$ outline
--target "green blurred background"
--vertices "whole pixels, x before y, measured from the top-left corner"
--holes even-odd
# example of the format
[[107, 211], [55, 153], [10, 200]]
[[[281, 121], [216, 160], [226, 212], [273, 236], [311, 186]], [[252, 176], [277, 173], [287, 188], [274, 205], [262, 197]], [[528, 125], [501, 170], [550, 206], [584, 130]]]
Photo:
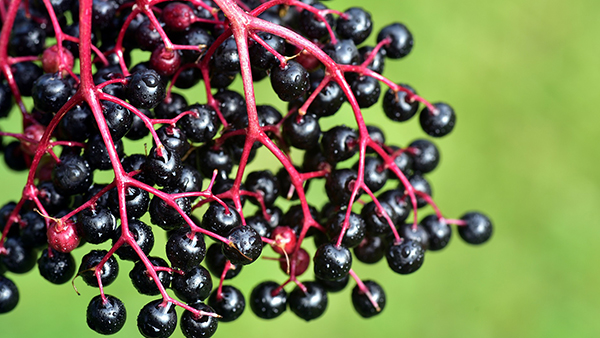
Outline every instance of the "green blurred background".
[[[354, 265], [360, 276], [377, 280], [386, 290], [388, 301], [385, 311], [375, 319], [363, 320], [352, 309], [349, 291], [330, 295], [329, 308], [323, 317], [307, 324], [288, 312], [269, 323], [254, 316], [249, 309], [237, 322], [220, 324], [216, 337], [353, 337], [394, 335], [408, 337], [600, 337], [600, 322], [596, 319], [600, 308], [600, 272], [591, 265], [600, 256], [598, 210], [600, 191], [598, 136], [600, 117], [594, 97], [598, 96], [600, 74], [599, 1], [515, 0], [493, 1], [467, 0], [428, 0], [393, 2], [383, 1], [328, 1], [330, 7], [342, 10], [351, 6], [362, 6], [372, 12], [377, 30], [393, 20], [405, 23], [415, 35], [415, 49], [407, 59], [387, 63], [385, 76], [414, 86], [422, 96], [433, 101], [443, 100], [452, 104], [459, 115], [457, 127], [449, 137], [437, 140], [443, 156], [440, 168], [431, 175], [435, 199], [447, 216], [458, 217], [468, 209], [484, 210], [494, 220], [495, 232], [491, 242], [481, 247], [468, 246], [455, 236], [446, 250], [428, 254], [423, 268], [413, 275], [401, 276], [390, 271], [384, 262], [374, 266]], [[23, 276], [10, 275], [20, 287], [21, 301], [16, 310], [0, 317], [0, 337], [98, 337], [85, 324], [85, 307], [97, 291], [77, 281], [82, 296], [77, 296], [70, 285], [54, 286], [43, 280], [35, 270]], [[133, 264], [122, 261], [120, 279], [105, 290], [123, 299], [130, 319], [117, 337], [138, 337], [135, 319], [140, 308], [154, 298], [136, 294], [127, 275]], [[381, 125], [394, 143], [404, 145], [422, 135], [415, 120], [402, 124], [388, 122], [378, 106], [365, 112], [366, 121]], [[255, 284], [266, 279], [284, 281], [284, 276], [272, 262], [262, 261], [247, 267], [233, 282], [247, 295]], [[9, 172], [2, 162], [0, 204], [17, 198], [26, 176]], [[268, 81], [259, 84], [258, 103], [274, 102]], [[353, 124], [348, 106], [325, 126], [342, 123]], [[263, 151], [256, 162], [263, 168], [273, 168], [274, 160]], [[315, 205], [323, 204], [319, 183], [309, 193]], [[15, 130], [17, 119], [2, 122], [2, 130]], [[128, 146], [128, 151], [143, 152], [143, 143]], [[77, 252], [78, 260], [86, 249]]]

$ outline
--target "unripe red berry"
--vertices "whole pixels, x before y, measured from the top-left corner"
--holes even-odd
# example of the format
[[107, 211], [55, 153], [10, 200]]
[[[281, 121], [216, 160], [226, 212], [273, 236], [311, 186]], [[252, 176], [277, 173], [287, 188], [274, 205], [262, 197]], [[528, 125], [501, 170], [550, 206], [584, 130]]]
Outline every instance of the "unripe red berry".
[[76, 224], [71, 220], [67, 220], [65, 221], [52, 222], [47, 231], [48, 242], [50, 247], [60, 252], [68, 253], [77, 248], [80, 242], [80, 237], [77, 233]]
[[74, 58], [72, 54], [69, 50], [62, 46], [62, 61], [59, 55], [59, 50], [58, 45], [54, 45], [46, 49], [45, 49], [42, 55], [42, 67], [45, 73], [56, 73], [61, 69], [61, 65], [63, 66], [62, 68], [72, 70], [74, 63]]

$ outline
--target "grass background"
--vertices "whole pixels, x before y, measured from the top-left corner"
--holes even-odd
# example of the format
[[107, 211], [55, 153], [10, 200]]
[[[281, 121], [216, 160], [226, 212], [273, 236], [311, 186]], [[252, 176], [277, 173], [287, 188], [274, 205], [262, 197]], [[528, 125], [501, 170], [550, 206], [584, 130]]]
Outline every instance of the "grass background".
[[[375, 278], [385, 289], [389, 300], [383, 314], [367, 321], [354, 314], [348, 290], [330, 296], [329, 308], [323, 317], [307, 324], [288, 312], [270, 323], [256, 318], [249, 309], [237, 322], [220, 324], [217, 337], [360, 337], [364, 336], [441, 337], [595, 337], [600, 336], [600, 322], [596, 320], [600, 303], [600, 274], [593, 264], [600, 255], [598, 243], [600, 230], [597, 213], [600, 200], [598, 133], [600, 121], [597, 105], [600, 71], [598, 34], [600, 2], [589, 0], [506, 0], [502, 1], [430, 0], [393, 2], [381, 1], [328, 1], [330, 7], [342, 10], [356, 4], [372, 12], [377, 30], [391, 21], [403, 21], [413, 32], [416, 42], [412, 55], [401, 61], [387, 63], [385, 75], [396, 81], [409, 83], [431, 101], [445, 100], [453, 105], [458, 115], [458, 125], [450, 136], [436, 141], [443, 155], [440, 168], [431, 175], [435, 199], [447, 216], [457, 217], [471, 208], [487, 212], [496, 224], [493, 240], [483, 247], [468, 246], [455, 236], [445, 251], [428, 254], [424, 268], [410, 276], [395, 275], [383, 263], [373, 266], [356, 265], [357, 272], [366, 279]], [[43, 281], [35, 270], [25, 275], [11, 276], [18, 284], [22, 296], [17, 310], [0, 317], [0, 337], [95, 337], [85, 324], [85, 307], [96, 291], [77, 281], [82, 295], [78, 297], [69, 285], [55, 286]], [[141, 306], [154, 298], [137, 295], [126, 276], [133, 264], [122, 261], [120, 279], [105, 290], [124, 300], [130, 320], [117, 337], [137, 337], [135, 318]], [[388, 138], [401, 146], [422, 135], [416, 120], [401, 124], [387, 122], [378, 106], [365, 112], [366, 119], [385, 128]], [[283, 274], [268, 261], [249, 266], [234, 282], [247, 295], [255, 284], [265, 279], [284, 280]], [[17, 198], [26, 176], [9, 172], [1, 163], [0, 204]], [[268, 82], [259, 84], [258, 102], [274, 102]], [[324, 124], [352, 123], [351, 115], [347, 108]], [[311, 190], [311, 199], [319, 206], [324, 196], [317, 184]], [[265, 169], [275, 164], [264, 151], [256, 162]], [[0, 121], [3, 130], [15, 130], [17, 119]], [[128, 151], [143, 152], [143, 144], [128, 145]]]

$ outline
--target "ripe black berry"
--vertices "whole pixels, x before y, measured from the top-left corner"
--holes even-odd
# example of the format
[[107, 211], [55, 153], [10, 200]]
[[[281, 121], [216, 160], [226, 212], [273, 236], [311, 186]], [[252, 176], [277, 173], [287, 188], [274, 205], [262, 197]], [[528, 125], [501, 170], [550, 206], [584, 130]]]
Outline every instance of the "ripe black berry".
[[332, 165], [350, 158], [357, 152], [357, 141], [358, 137], [356, 132], [351, 128], [344, 126], [336, 126], [324, 133], [321, 142], [323, 153], [327, 160]]
[[490, 219], [486, 216], [479, 212], [468, 212], [460, 218], [465, 221], [466, 225], [458, 227], [458, 232], [461, 238], [466, 242], [470, 244], [481, 244], [487, 241], [491, 236], [493, 231], [493, 227]]
[[152, 109], [159, 105], [165, 98], [166, 92], [165, 93], [166, 84], [158, 73], [155, 70], [148, 69], [142, 70], [133, 73], [128, 83], [126, 92], [127, 98], [132, 105], [138, 108]]
[[206, 142], [211, 140], [215, 136], [220, 125], [220, 123], [217, 117], [216, 112], [213, 108], [208, 105], [194, 104], [184, 109], [184, 111], [191, 111], [198, 115], [187, 115], [180, 119], [178, 123], [180, 127], [188, 138], [193, 142]]
[[19, 274], [26, 273], [35, 267], [36, 261], [36, 253], [33, 249], [26, 246], [21, 238], [17, 237], [7, 237], [4, 243], [5, 254], [0, 256], [0, 262], [3, 263], [8, 271]]
[[254, 288], [250, 296], [250, 305], [253, 312], [259, 317], [265, 319], [272, 319], [281, 315], [286, 309], [287, 294], [283, 288], [276, 294], [272, 293], [279, 287], [279, 284], [271, 281], [266, 281], [261, 283]]
[[423, 248], [425, 250], [427, 250], [429, 245], [429, 236], [427, 232], [422, 225], [418, 224], [416, 228], [413, 227], [413, 224], [403, 224], [397, 227], [399, 236], [407, 241], [411, 241], [419, 243]]
[[45, 74], [38, 78], [34, 84], [32, 90], [32, 97], [36, 108], [44, 112], [51, 113], [55, 113], [67, 102], [71, 95], [72, 88], [71, 84], [68, 80], [63, 78], [57, 73], [53, 74]]
[[71, 195], [85, 193], [93, 182], [93, 172], [88, 162], [80, 156], [70, 156], [63, 156], [52, 172], [53, 183], [57, 190], [62, 193]]
[[424, 132], [433, 137], [441, 137], [450, 133], [454, 128], [456, 121], [456, 116], [452, 107], [445, 103], [435, 103], [434, 106], [437, 109], [432, 114], [426, 106], [420, 113], [420, 124]]
[[222, 245], [223, 254], [235, 265], [246, 265], [254, 262], [261, 255], [263, 244], [260, 236], [252, 227], [244, 226], [239, 226], [231, 230], [227, 238], [232, 242], [229, 245], [224, 243]]
[[[49, 249], [45, 249], [38, 260], [38, 266], [40, 274], [48, 281], [54, 284], [63, 284], [71, 280], [75, 273], [76, 269], [76, 263], [71, 253], [64, 253]], [[51, 257], [48, 250], [52, 250], [52, 255]]]
[[162, 148], [162, 154], [160, 155], [155, 146], [150, 151], [145, 166], [144, 171], [157, 185], [166, 186], [176, 181], [178, 176], [181, 172], [182, 168], [182, 163], [178, 154], [166, 148]]
[[[124, 191], [125, 199], [125, 205], [128, 217], [133, 218], [141, 218], [147, 212], [150, 201], [149, 193], [147, 191], [137, 187], [131, 186], [127, 186]], [[120, 217], [120, 209], [117, 188], [112, 188], [109, 193], [109, 207], [114, 216]]]
[[178, 298], [184, 302], [189, 303], [193, 303], [197, 301], [204, 301], [209, 296], [213, 286], [212, 279], [208, 270], [201, 266], [196, 266], [188, 270], [185, 270], [183, 274], [175, 273], [172, 280], [172, 288]]
[[352, 256], [349, 250], [343, 246], [337, 247], [333, 244], [327, 243], [319, 247], [316, 252], [313, 259], [315, 276], [321, 279], [328, 280], [337, 280], [346, 276], [350, 271], [352, 263]]
[[304, 95], [309, 88], [310, 83], [309, 80], [309, 75], [306, 69], [296, 61], [288, 61], [284, 68], [278, 67], [273, 67], [271, 74], [271, 84], [275, 92], [281, 100], [287, 102], [292, 101]]
[[372, 264], [379, 262], [383, 258], [385, 254], [385, 248], [384, 241], [381, 237], [373, 236], [366, 236], [363, 240], [359, 245], [354, 248], [353, 252], [357, 259], [363, 263]]
[[396, 245], [390, 246], [386, 254], [386, 258], [389, 266], [393, 271], [402, 274], [409, 274], [414, 272], [420, 268], [423, 263], [425, 251], [421, 245], [417, 242], [408, 240]]
[[[227, 258], [225, 256], [222, 252], [221, 245], [218, 243], [213, 243], [208, 249], [206, 255], [206, 265], [210, 272], [215, 276], [220, 278], [227, 262]], [[230, 279], [236, 277], [241, 271], [244, 265], [232, 265], [225, 275], [225, 279]]]
[[[327, 178], [325, 188], [329, 200], [335, 205], [344, 205], [349, 203], [357, 177], [357, 173], [351, 169], [340, 169], [332, 172]], [[362, 190], [358, 190], [357, 196], [360, 196]]]
[[235, 208], [231, 206], [226, 207], [216, 202], [212, 202], [202, 218], [202, 228], [223, 236], [228, 236], [231, 231], [236, 227], [241, 225], [241, 217]]
[[297, 286], [289, 295], [288, 299], [288, 303], [291, 311], [304, 320], [309, 321], [320, 317], [326, 310], [328, 303], [327, 293], [324, 287], [317, 282], [304, 282], [303, 284], [307, 289], [306, 293]]
[[446, 222], [439, 220], [436, 215], [429, 215], [424, 218], [420, 223], [428, 234], [429, 240], [429, 246], [428, 250], [435, 251], [440, 250], [446, 247], [450, 240], [452, 233], [452, 229]]
[[[142, 251], [147, 255], [152, 249], [154, 245], [154, 236], [151, 228], [143, 222], [135, 219], [128, 219], [128, 227], [129, 231]], [[139, 258], [134, 249], [127, 244], [123, 244], [120, 248], [116, 250], [116, 254], [123, 260], [137, 261]], [[122, 231], [120, 226], [115, 233], [117, 234], [113, 239], [113, 246]]]
[[[211, 316], [204, 316], [196, 317], [192, 312], [185, 310], [181, 318], [180, 327], [184, 336], [187, 338], [208, 338], [214, 335], [218, 326], [218, 319]], [[189, 305], [194, 308], [208, 313], [214, 313], [214, 310], [209, 306], [200, 302], [197, 302]]]
[[[92, 250], [82, 258], [82, 262], [79, 268], [78, 273], [86, 284], [93, 287], [98, 287], [98, 281], [95, 274], [95, 270], [108, 251], [104, 250]], [[101, 268], [100, 277], [103, 286], [108, 286], [116, 279], [119, 271], [119, 265], [115, 257], [111, 256]]]
[[[167, 231], [177, 229], [186, 223], [185, 220], [178, 210], [167, 204], [167, 202], [161, 198], [155, 195], [150, 202], [149, 211], [151, 223], [158, 226]], [[179, 198], [174, 201], [184, 214], [189, 216], [191, 213], [191, 206], [189, 198]], [[181, 193], [176, 189], [168, 188], [163, 190], [163, 192], [170, 193]]]
[[19, 292], [16, 286], [13, 281], [7, 278], [0, 274], [0, 314], [9, 312], [15, 308], [19, 301]]
[[[382, 101], [383, 110], [388, 118], [394, 121], [401, 122], [407, 121], [415, 115], [419, 106], [419, 102], [414, 100], [409, 100], [409, 94], [403, 91], [395, 91], [390, 88], [385, 94]], [[404, 84], [399, 85], [410, 90], [416, 94], [416, 91], [411, 87]]]
[[[369, 291], [371, 298], [357, 286], [354, 287], [352, 291], [352, 302], [354, 307], [358, 314], [365, 318], [369, 318], [378, 314], [383, 310], [386, 304], [386, 297], [383, 288], [377, 283], [371, 280], [363, 281], [364, 285]], [[377, 308], [373, 305], [372, 301], [376, 302]]]
[[393, 59], [398, 59], [404, 57], [409, 54], [413, 46], [413, 36], [406, 26], [400, 23], [393, 23], [383, 28], [379, 33], [377, 37], [377, 41], [380, 42], [386, 38], [390, 37], [391, 42], [383, 47], [386, 52], [386, 56]]
[[150, 302], [141, 309], [137, 318], [137, 325], [140, 332], [145, 338], [166, 338], [172, 335], [177, 325], [177, 315], [175, 310], [176, 306], [171, 303], [165, 303], [161, 298]]
[[208, 299], [208, 304], [214, 309], [217, 314], [221, 315], [220, 321], [229, 322], [236, 320], [244, 311], [246, 303], [243, 294], [235, 287], [228, 285], [223, 285], [221, 295], [218, 295], [218, 289], [214, 290]]
[[201, 233], [192, 233], [189, 228], [185, 227], [176, 230], [170, 234], [166, 247], [166, 254], [173, 267], [181, 269], [185, 271], [199, 265], [205, 257], [206, 251], [206, 246], [203, 237]]
[[126, 319], [126, 310], [124, 305], [121, 300], [111, 295], [105, 294], [106, 302], [103, 301], [101, 296], [99, 295], [93, 298], [88, 305], [86, 317], [88, 326], [93, 330], [100, 334], [107, 335], [113, 334], [121, 330], [125, 323]]
[[[365, 236], [365, 230], [366, 226], [364, 220], [358, 215], [352, 212], [351, 211], [348, 221], [348, 227], [342, 239], [342, 245], [348, 248], [354, 247], [361, 243], [361, 242]], [[341, 231], [345, 220], [346, 220], [346, 210], [340, 210], [331, 217], [330, 218], [326, 226], [329, 237], [335, 240], [339, 237]]]
[[336, 33], [341, 37], [345, 39], [352, 39], [356, 46], [366, 40], [371, 33], [372, 29], [372, 21], [370, 13], [359, 7], [352, 7], [343, 12], [348, 16], [345, 18], [340, 16], [337, 21], [336, 28]]

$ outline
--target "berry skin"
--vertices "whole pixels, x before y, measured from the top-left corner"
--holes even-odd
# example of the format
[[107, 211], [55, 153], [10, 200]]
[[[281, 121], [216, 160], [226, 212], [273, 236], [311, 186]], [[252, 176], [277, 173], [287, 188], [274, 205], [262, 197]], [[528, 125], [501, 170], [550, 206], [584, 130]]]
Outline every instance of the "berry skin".
[[204, 301], [209, 296], [213, 286], [212, 279], [208, 270], [201, 266], [196, 266], [188, 270], [184, 271], [184, 274], [175, 273], [173, 276], [172, 285], [171, 287], [174, 291], [177, 297], [184, 302], [189, 303], [193, 303], [197, 301]]
[[336, 63], [346, 65], [356, 65], [360, 60], [360, 56], [356, 47], [353, 41], [349, 39], [345, 39], [341, 40], [338, 40], [336, 44], [332, 44], [330, 43], [323, 47], [323, 51], [329, 55]]
[[178, 176], [182, 170], [182, 163], [178, 154], [166, 148], [162, 148], [162, 157], [158, 152], [156, 147], [153, 147], [150, 151], [144, 167], [144, 171], [157, 185], [166, 186], [176, 181]]
[[[273, 67], [278, 65], [278, 59], [274, 55], [261, 45], [258, 43], [254, 43], [249, 49], [250, 60], [253, 67], [263, 70], [267, 70]], [[285, 53], [285, 40], [278, 36], [263, 32], [256, 33], [261, 39], [275, 50], [281, 54]]]
[[336, 32], [342, 39], [350, 39], [357, 45], [365, 41], [371, 33], [372, 29], [372, 21], [370, 13], [359, 7], [352, 7], [343, 12], [348, 16], [347, 18], [339, 17], [336, 26]]
[[[21, 62], [11, 65], [11, 71], [13, 72], [14, 78], [20, 93], [23, 96], [31, 96], [34, 82], [44, 73], [42, 69], [37, 65], [32, 62], [29, 61], [25, 62]], [[7, 85], [6, 90], [10, 91]], [[5, 111], [0, 109], [0, 112]], [[1, 113], [0, 116], [5, 116]], [[2, 96], [0, 93], [0, 97]]]
[[413, 161], [413, 169], [419, 173], [424, 174], [433, 171], [437, 166], [439, 164], [440, 156], [439, 152], [436, 146], [431, 142], [427, 140], [423, 139], [419, 139], [412, 142], [409, 146], [413, 151], [411, 153]]
[[179, 128], [175, 127], [171, 125], [164, 125], [156, 131], [157, 135], [164, 147], [175, 152], [181, 157], [186, 154], [190, 147], [186, 134]]
[[364, 238], [362, 242], [357, 246], [353, 250], [354, 254], [358, 260], [364, 263], [369, 264], [373, 264], [378, 262], [384, 257], [385, 253], [385, 249], [384, 240], [380, 237], [373, 236], [373, 237], [368, 236]]
[[339, 292], [345, 289], [348, 284], [350, 279], [349, 275], [345, 276], [345, 277], [338, 280], [329, 281], [321, 279], [318, 277], [316, 277], [316, 282], [320, 285], [328, 292]]
[[80, 156], [71, 156], [63, 156], [60, 162], [55, 167], [52, 173], [52, 181], [57, 190], [62, 193], [71, 195], [85, 193], [93, 182], [93, 172], [88, 162]]
[[147, 69], [138, 71], [132, 74], [131, 78], [128, 83], [126, 92], [127, 98], [132, 105], [138, 108], [151, 109], [155, 108], [158, 105], [164, 100], [166, 93], [166, 84], [157, 72], [154, 70]]
[[[299, 26], [300, 30], [304, 35], [310, 39], [321, 39], [328, 35], [328, 31], [325, 22], [324, 22], [314, 14], [307, 10], [300, 12]], [[334, 27], [335, 21], [331, 14], [323, 15], [329, 26]], [[313, 4], [314, 9], [323, 10], [328, 8], [321, 3], [317, 3]]]
[[86, 317], [88, 326], [99, 334], [108, 335], [114, 334], [121, 330], [125, 323], [126, 319], [126, 309], [121, 300], [111, 295], [106, 294], [106, 302], [103, 301], [100, 295], [94, 297], [90, 302], [87, 308]]
[[[246, 188], [250, 191], [258, 192], [263, 198], [263, 202], [267, 205], [273, 205], [279, 194], [279, 183], [277, 177], [274, 176], [270, 170], [266, 170], [262, 171], [255, 171], [248, 174], [245, 184]], [[251, 197], [250, 201], [258, 205], [257, 201]]]
[[429, 242], [429, 237], [428, 233], [422, 225], [418, 224], [415, 230], [412, 224], [403, 224], [398, 227], [398, 232], [399, 236], [405, 240], [417, 242], [422, 246], [424, 250], [428, 250]]
[[[132, 186], [127, 186], [125, 189], [125, 205], [128, 217], [133, 218], [141, 218], [148, 210], [150, 199], [148, 192], [140, 188]], [[116, 217], [120, 217], [120, 213], [117, 189], [114, 188], [110, 190], [108, 203], [111, 211]], [[143, 180], [145, 177], [141, 177]]]
[[[158, 226], [167, 231], [174, 230], [186, 224], [185, 220], [177, 209], [167, 204], [165, 200], [155, 195], [150, 202], [149, 211], [151, 223]], [[189, 216], [191, 213], [191, 206], [189, 198], [179, 198], [174, 201], [182, 212]], [[167, 188], [162, 191], [168, 193], [181, 193], [178, 189]]]
[[[107, 148], [103, 140], [101, 135], [97, 134], [90, 137], [88, 141], [87, 146], [84, 152], [84, 156], [87, 161], [92, 169], [105, 170], [112, 169], [112, 163], [110, 157], [109, 157]], [[122, 140], [114, 141], [115, 149], [120, 159], [124, 158], [124, 151], [123, 144]]]
[[[364, 220], [358, 215], [351, 212], [348, 219], [349, 225], [342, 239], [342, 245], [348, 248], [352, 248], [360, 244], [365, 236], [365, 230], [366, 226]], [[346, 218], [346, 210], [341, 210], [334, 214], [329, 220], [326, 226], [329, 237], [337, 240], [343, 227], [344, 222]]]
[[[387, 181], [388, 177], [388, 172], [384, 168], [384, 164], [381, 158], [372, 156], [366, 156], [364, 162], [364, 183], [372, 192], [376, 192], [380, 190], [384, 186]], [[354, 170], [358, 171], [359, 161], [353, 167]]]
[[[82, 258], [82, 262], [79, 268], [78, 273], [86, 284], [93, 287], [99, 287], [95, 273], [95, 269], [107, 253], [109, 252], [105, 250], [92, 250]], [[119, 266], [115, 257], [111, 256], [101, 268], [100, 277], [103, 286], [105, 287], [111, 284], [117, 277], [119, 270]]]
[[223, 254], [235, 265], [246, 265], [255, 262], [261, 254], [263, 245], [261, 237], [253, 228], [246, 226], [239, 226], [231, 230], [227, 238], [232, 242], [228, 245], [224, 243], [222, 245]]
[[235, 208], [231, 206], [226, 207], [216, 202], [211, 202], [202, 219], [202, 227], [205, 229], [223, 236], [228, 236], [233, 229], [241, 225], [241, 217]]
[[435, 251], [440, 250], [446, 247], [450, 240], [452, 233], [452, 228], [445, 222], [439, 220], [436, 215], [429, 215], [424, 218], [420, 223], [427, 233], [429, 238], [429, 243], [428, 250]]
[[365, 286], [368, 290], [371, 296], [373, 301], [377, 304], [378, 308], [375, 308], [366, 293], [361, 290], [358, 285], [353, 288], [351, 297], [353, 305], [358, 314], [365, 318], [369, 318], [379, 314], [384, 308], [386, 304], [386, 299], [385, 292], [379, 284], [370, 280], [368, 280], [363, 282]]
[[178, 114], [182, 112], [184, 108], [188, 106], [186, 99], [182, 95], [172, 92], [169, 97], [163, 100], [154, 108], [154, 112], [157, 118], [162, 119], [170, 119], [175, 118]]
[[32, 96], [35, 108], [47, 113], [55, 113], [67, 102], [71, 95], [72, 87], [69, 81], [61, 77], [57, 72], [53, 74], [45, 74], [38, 78], [33, 85], [32, 92]]
[[124, 107], [115, 103], [108, 101], [102, 101], [103, 114], [113, 140], [118, 140], [125, 136], [130, 130], [133, 124], [134, 114], [130, 111]]
[[6, 254], [0, 256], [0, 261], [5, 266], [8, 271], [19, 274], [25, 273], [33, 269], [36, 263], [36, 254], [33, 249], [31, 249], [25, 246], [21, 238], [16, 237], [7, 237], [4, 243], [4, 249], [6, 250]]
[[372, 77], [366, 76], [358, 76], [351, 84], [351, 88], [360, 108], [368, 108], [374, 105], [379, 99], [381, 91], [381, 86], [378, 80]]
[[[351, 197], [354, 183], [357, 179], [357, 174], [354, 170], [348, 169], [340, 169], [332, 172], [327, 178], [325, 188], [328, 197], [332, 204], [340, 206], [348, 204]], [[358, 190], [357, 196], [360, 196], [362, 190]]]
[[[218, 243], [214, 243], [207, 249], [206, 260], [206, 265], [210, 272], [216, 277], [220, 278], [225, 267], [227, 260], [225, 256], [222, 252], [221, 245]], [[237, 276], [241, 271], [244, 265], [237, 265], [239, 266], [232, 265], [225, 275], [225, 279], [231, 279]]]
[[306, 69], [301, 65], [298, 62], [290, 60], [285, 66], [284, 68], [278, 67], [273, 67], [271, 74], [271, 84], [275, 92], [282, 101], [290, 102], [304, 95], [310, 86], [309, 75]]
[[150, 302], [141, 309], [137, 318], [137, 325], [140, 332], [145, 338], [166, 338], [172, 335], [177, 325], [177, 315], [175, 310], [176, 306], [171, 303], [164, 304], [162, 299], [158, 299]]
[[467, 243], [476, 245], [484, 243], [491, 237], [493, 231], [493, 227], [491, 221], [488, 217], [483, 214], [479, 212], [469, 212], [462, 216], [461, 219], [466, 222], [466, 225], [458, 227], [458, 232], [461, 238]]
[[[151, 276], [142, 260], [136, 262], [132, 270], [130, 271], [129, 276], [133, 285], [140, 294], [149, 295], [158, 295], [160, 292], [155, 281]], [[165, 289], [169, 287], [171, 282], [172, 277], [171, 274], [166, 271], [157, 271], [158, 279]], [[159, 257], [148, 257], [153, 266], [162, 267], [169, 267], [166, 261]]]
[[76, 263], [71, 253], [63, 253], [55, 251], [52, 252], [52, 257], [50, 257], [49, 252], [50, 249], [45, 249], [38, 260], [38, 266], [40, 274], [48, 281], [54, 284], [63, 284], [70, 281], [74, 275], [76, 270]]
[[420, 113], [420, 124], [424, 132], [433, 137], [442, 137], [450, 133], [454, 128], [456, 121], [456, 116], [452, 107], [445, 103], [435, 103], [434, 106], [437, 110], [432, 114], [426, 106]]
[[286, 309], [287, 294], [283, 288], [276, 294], [272, 294], [279, 286], [279, 284], [271, 281], [266, 281], [256, 286], [251, 293], [249, 302], [252, 310], [259, 318], [268, 319], [272, 319], [281, 315]]
[[166, 254], [173, 267], [186, 271], [199, 265], [203, 260], [206, 254], [206, 246], [203, 237], [201, 233], [192, 233], [188, 227], [178, 229], [171, 233], [167, 242], [166, 249]]
[[[408, 178], [410, 184], [415, 190], [426, 194], [432, 197], [432, 189], [427, 179], [425, 179], [422, 175], [418, 174], [414, 174]], [[415, 196], [417, 197], [417, 208], [421, 208], [427, 205], [427, 203], [425, 199], [419, 196]], [[402, 183], [399, 184], [399, 190], [404, 191], [405, 189]], [[407, 200], [412, 207], [412, 203], [408, 197]]]
[[393, 23], [383, 28], [379, 33], [377, 37], [377, 42], [380, 42], [386, 38], [390, 37], [391, 42], [383, 47], [386, 52], [386, 56], [392, 59], [397, 59], [402, 58], [408, 55], [412, 49], [414, 41], [411, 33], [406, 26], [400, 23]]
[[288, 304], [291, 311], [304, 320], [309, 321], [320, 317], [326, 310], [328, 303], [327, 293], [324, 287], [317, 282], [304, 282], [307, 292], [302, 291], [298, 286], [288, 295]]
[[240, 69], [240, 63], [237, 45], [233, 37], [228, 37], [215, 51], [213, 57], [214, 64], [216, 68], [222, 71], [227, 72], [238, 72]]
[[53, 249], [63, 253], [69, 253], [80, 245], [81, 238], [75, 223], [70, 218], [69, 220], [56, 222], [52, 221], [47, 230], [47, 234], [49, 247], [53, 248]]
[[[218, 326], [218, 319], [211, 316], [202, 316], [198, 318], [191, 312], [187, 310], [185, 310], [181, 318], [180, 327], [184, 336], [187, 338], [208, 338], [214, 335]], [[197, 302], [189, 305], [194, 308], [208, 313], [214, 313], [214, 310], [209, 306], [200, 302]]]
[[230, 322], [235, 320], [240, 317], [244, 310], [246, 305], [243, 294], [235, 287], [228, 285], [223, 285], [221, 297], [217, 297], [218, 289], [215, 289], [210, 296], [207, 303], [214, 309], [217, 314], [221, 315], [220, 321], [225, 322]]
[[423, 263], [425, 250], [418, 242], [406, 240], [399, 244], [390, 246], [386, 254], [386, 258], [389, 266], [394, 272], [401, 274], [409, 274], [414, 272], [420, 268]]
[[[135, 219], [128, 219], [128, 227], [129, 231], [135, 240], [137, 244], [146, 255], [148, 255], [154, 246], [154, 236], [152, 230], [153, 229], [143, 222]], [[124, 244], [115, 252], [121, 260], [137, 261], [139, 258], [136, 252], [128, 244]], [[121, 226], [116, 231], [117, 236], [113, 238], [113, 246], [121, 233]]]
[[19, 292], [16, 286], [13, 281], [7, 278], [0, 274], [0, 314], [6, 313], [11, 311], [15, 308], [19, 301]]
[[[385, 67], [385, 50], [380, 49], [375, 55], [369, 65], [367, 65], [367, 68], [376, 72], [377, 73], [382, 74]], [[371, 54], [374, 48], [370, 46], [364, 46], [358, 49], [361, 59], [361, 63], [365, 61]]]
[[[417, 113], [419, 106], [419, 102], [414, 100], [409, 100], [409, 94], [403, 91], [395, 91], [390, 88], [384, 95], [382, 102], [383, 109], [387, 117], [393, 121], [402, 122], [409, 120]], [[411, 87], [404, 84], [398, 84], [402, 87], [408, 89], [416, 95], [416, 91]]]
[[[30, 211], [21, 216], [21, 224], [25, 225], [25, 227], [21, 229], [21, 238], [26, 247], [32, 247], [37, 247], [36, 248], [45, 246], [48, 243], [46, 231], [47, 232], [46, 222], [44, 218], [35, 211]], [[8, 236], [11, 236], [12, 229], [9, 232]], [[14, 228], [14, 225], [10, 227]], [[15, 222], [14, 224], [18, 226]], [[0, 227], [3, 228], [4, 226]]]
[[321, 142], [323, 153], [329, 163], [333, 165], [350, 158], [358, 151], [357, 146], [358, 134], [352, 129], [345, 126], [337, 126], [324, 133]]
[[193, 115], [187, 115], [180, 119], [178, 123], [180, 127], [184, 132], [188, 139], [197, 143], [210, 141], [216, 134], [220, 125], [220, 123], [217, 117], [216, 112], [213, 108], [208, 105], [195, 104], [185, 108], [185, 111], [191, 111], [197, 114], [197, 117]]
[[330, 281], [334, 280], [338, 280], [348, 275], [352, 265], [352, 256], [348, 248], [341, 246], [339, 248], [329, 242], [318, 247], [313, 259], [315, 276], [321, 279]]

